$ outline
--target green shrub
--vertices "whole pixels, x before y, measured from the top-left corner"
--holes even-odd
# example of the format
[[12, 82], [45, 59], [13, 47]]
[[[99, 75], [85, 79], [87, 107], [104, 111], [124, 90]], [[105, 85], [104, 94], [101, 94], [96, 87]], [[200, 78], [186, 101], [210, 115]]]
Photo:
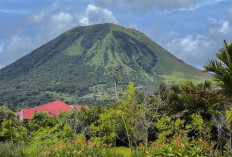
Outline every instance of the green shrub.
[[153, 142], [149, 148], [149, 154], [153, 156], [210, 156], [217, 155], [218, 151], [214, 151], [213, 148], [214, 145], [211, 144], [211, 145], [205, 141], [204, 141], [201, 139], [195, 140], [191, 140], [186, 136], [176, 136], [173, 138], [169, 139], [165, 139], [165, 138], [160, 142]]
[[115, 151], [115, 149], [111, 148], [111, 145], [107, 145], [97, 140], [93, 141], [88, 141], [87, 143], [85, 138], [81, 138], [83, 139], [78, 139], [67, 143], [61, 142], [57, 143], [54, 147], [50, 147], [46, 149], [44, 153], [42, 155], [46, 156], [55, 157], [59, 156], [74, 157], [72, 156], [79, 157], [96, 156], [99, 157], [119, 157], [124, 155]]

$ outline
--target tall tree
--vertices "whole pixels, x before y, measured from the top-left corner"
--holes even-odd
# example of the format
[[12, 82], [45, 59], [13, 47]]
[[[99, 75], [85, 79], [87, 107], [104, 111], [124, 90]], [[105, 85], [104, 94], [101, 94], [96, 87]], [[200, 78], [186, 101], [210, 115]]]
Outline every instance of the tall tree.
[[224, 48], [220, 49], [218, 53], [216, 53], [216, 55], [217, 59], [213, 60], [211, 60], [204, 66], [205, 70], [203, 71], [207, 72], [211, 72], [214, 73], [214, 77], [217, 83], [221, 86], [224, 91], [230, 94], [232, 94], [232, 43], [228, 44], [224, 39]]
[[119, 65], [115, 68], [114, 74], [113, 72], [113, 76], [115, 80], [115, 91], [116, 99], [118, 99], [118, 92], [117, 88], [118, 86], [118, 82], [120, 78], [120, 75], [122, 67], [123, 66]]

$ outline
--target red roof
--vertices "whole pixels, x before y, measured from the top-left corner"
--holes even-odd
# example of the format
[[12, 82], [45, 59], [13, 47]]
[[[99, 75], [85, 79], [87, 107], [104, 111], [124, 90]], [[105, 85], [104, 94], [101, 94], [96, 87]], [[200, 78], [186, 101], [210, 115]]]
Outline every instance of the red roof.
[[52, 102], [51, 102], [43, 105], [28, 109], [22, 109], [23, 118], [24, 120], [27, 119], [31, 119], [32, 115], [36, 112], [41, 111], [46, 112], [50, 115], [49, 116], [57, 115], [62, 112], [67, 112], [72, 110], [72, 107], [59, 100], [56, 101]]
[[20, 114], [20, 112], [15, 113], [16, 116], [19, 116]]

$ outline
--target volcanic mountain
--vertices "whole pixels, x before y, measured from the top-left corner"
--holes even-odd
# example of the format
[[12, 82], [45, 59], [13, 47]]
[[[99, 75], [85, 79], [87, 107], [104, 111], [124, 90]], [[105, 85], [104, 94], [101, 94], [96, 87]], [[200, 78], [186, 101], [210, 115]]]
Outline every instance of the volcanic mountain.
[[42, 46], [8, 66], [0, 70], [0, 104], [10, 104], [19, 106], [33, 106], [45, 103], [57, 99], [61, 99], [69, 103], [84, 102], [93, 102], [110, 99], [114, 98], [114, 79], [112, 74], [120, 64], [121, 70], [121, 74], [119, 82], [119, 93], [123, 94], [123, 90], [130, 81], [134, 82], [137, 87], [146, 90], [150, 88], [154, 89], [162, 80], [167, 83], [184, 80], [191, 80], [200, 82], [211, 77], [207, 74], [203, 74], [199, 70], [188, 65], [174, 56], [142, 33], [133, 29], [129, 29], [113, 24], [97, 24], [99, 25], [83, 26], [76, 27], [62, 34], [55, 39]]

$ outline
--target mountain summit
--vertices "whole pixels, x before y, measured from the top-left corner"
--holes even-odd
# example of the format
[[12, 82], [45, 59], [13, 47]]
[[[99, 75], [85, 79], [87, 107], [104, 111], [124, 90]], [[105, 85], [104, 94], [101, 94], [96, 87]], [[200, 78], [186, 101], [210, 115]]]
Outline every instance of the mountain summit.
[[207, 74], [203, 74], [199, 70], [188, 65], [175, 57], [166, 50], [153, 41], [145, 35], [133, 29], [129, 29], [113, 24], [97, 24], [99, 25], [84, 26], [76, 27], [62, 34], [55, 39], [42, 46], [10, 65], [0, 70], [0, 103], [18, 105], [33, 106], [57, 99], [62, 99], [70, 103], [75, 103], [75, 101], [99, 100], [105, 100], [113, 96], [114, 79], [112, 75], [116, 67], [121, 66], [122, 68], [119, 83], [119, 88], [122, 92], [127, 83], [131, 81], [141, 88], [145, 89], [150, 88], [155, 88], [161, 81], [170, 82], [184, 80], [196, 80], [200, 82], [211, 77]]

